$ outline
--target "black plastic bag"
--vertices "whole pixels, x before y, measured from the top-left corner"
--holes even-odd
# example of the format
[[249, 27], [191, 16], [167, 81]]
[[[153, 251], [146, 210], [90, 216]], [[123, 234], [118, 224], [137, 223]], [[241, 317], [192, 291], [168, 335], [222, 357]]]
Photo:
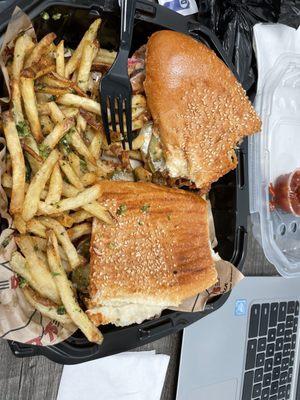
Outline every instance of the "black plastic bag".
[[252, 43], [252, 29], [255, 24], [259, 22], [280, 22], [294, 27], [298, 27], [300, 22], [300, 0], [254, 0], [250, 1], [244, 0], [199, 0], [199, 10], [198, 19], [213, 30], [219, 38], [236, 68], [240, 80], [246, 90], [255, 89], [256, 73], [256, 65]]

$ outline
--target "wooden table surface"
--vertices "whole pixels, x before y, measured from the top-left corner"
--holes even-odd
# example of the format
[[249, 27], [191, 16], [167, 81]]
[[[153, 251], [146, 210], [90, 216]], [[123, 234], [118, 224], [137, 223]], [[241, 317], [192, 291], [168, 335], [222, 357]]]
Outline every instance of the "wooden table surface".
[[[0, 400], [56, 400], [57, 393], [63, 366], [54, 363], [43, 357], [36, 357], [20, 359], [14, 357], [10, 350], [8, 345], [5, 340], [0, 340]], [[180, 352], [181, 338], [181, 334], [174, 334], [140, 348], [138, 350], [156, 350], [157, 352], [170, 355], [170, 361], [161, 400], [174, 400], [176, 392], [176, 384]], [[277, 270], [266, 260], [259, 245], [253, 237], [251, 233], [250, 224], [249, 224], [248, 249], [243, 271], [245, 275], [251, 276], [264, 275], [275, 275]]]

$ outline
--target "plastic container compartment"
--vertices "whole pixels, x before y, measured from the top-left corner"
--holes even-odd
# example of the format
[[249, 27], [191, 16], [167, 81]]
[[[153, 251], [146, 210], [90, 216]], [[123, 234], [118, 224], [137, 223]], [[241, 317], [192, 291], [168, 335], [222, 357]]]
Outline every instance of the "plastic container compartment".
[[[214, 299], [203, 312], [192, 313], [178, 312], [166, 310], [161, 317], [141, 324], [122, 328], [118, 328], [111, 325], [105, 326], [101, 329], [104, 335], [104, 343], [100, 346], [88, 342], [82, 334], [78, 331], [65, 341], [57, 345], [45, 347], [28, 345], [10, 341], [11, 348], [15, 355], [19, 357], [42, 355], [58, 363], [67, 364], [74, 364], [98, 358], [131, 349], [153, 341], [169, 334], [175, 333], [219, 308], [229, 298], [227, 294]], [[59, 40], [64, 38], [67, 46], [77, 46], [79, 40], [91, 22], [100, 15], [103, 21], [100, 33], [100, 40], [102, 47], [117, 49], [119, 34], [117, 28], [119, 24], [119, 10], [117, 3], [105, 0], [96, 2], [88, 0], [81, 0], [65, 2], [61, 1], [21, 1], [17, 3], [30, 17], [33, 21], [39, 38], [50, 31], [56, 32]], [[230, 261], [241, 270], [246, 250], [246, 236], [247, 218], [249, 213], [248, 200], [247, 146], [246, 140], [237, 151], [239, 162], [238, 168], [225, 176], [213, 185], [210, 195], [217, 237], [219, 242], [217, 250], [222, 258]], [[170, 29], [180, 31], [192, 35], [214, 49], [221, 58], [231, 67], [221, 49], [215, 36], [193, 19], [186, 18], [154, 3], [138, 0], [132, 49], [133, 51], [146, 42], [151, 33], [160, 29]], [[3, 11], [0, 16], [0, 34], [3, 34], [12, 11], [12, 7], [9, 11]], [[61, 13], [63, 19], [56, 21], [51, 19], [44, 21], [40, 16], [41, 11], [46, 11], [50, 14]]]
[[[262, 118], [262, 133], [249, 138], [249, 172], [250, 208], [254, 229], [254, 234], [262, 246], [266, 257], [277, 269], [280, 274], [285, 277], [291, 277], [300, 276], [300, 216], [284, 211], [274, 203], [274, 187], [278, 178], [291, 173], [300, 167], [300, 55], [286, 54], [278, 59], [271, 72], [261, 94], [256, 100], [256, 107]], [[300, 202], [300, 192], [298, 194]]]

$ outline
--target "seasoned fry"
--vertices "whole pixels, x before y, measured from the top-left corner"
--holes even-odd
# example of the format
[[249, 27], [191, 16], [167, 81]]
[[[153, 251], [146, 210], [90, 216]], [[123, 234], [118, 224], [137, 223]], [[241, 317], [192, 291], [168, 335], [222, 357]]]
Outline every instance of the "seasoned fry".
[[101, 153], [101, 149], [102, 137], [99, 131], [94, 131], [94, 136], [89, 147], [89, 150], [95, 159], [95, 160], [99, 160]]
[[12, 161], [12, 192], [10, 206], [10, 212], [13, 214], [21, 213], [23, 206], [25, 191], [25, 177], [26, 173], [25, 168], [25, 162], [20, 141], [14, 120], [9, 112], [5, 112], [3, 115], [3, 127], [7, 145]]
[[73, 218], [66, 213], [61, 213], [60, 215], [56, 217], [56, 220], [62, 225], [67, 228], [69, 228], [73, 226], [74, 222]]
[[60, 104], [67, 106], [74, 106], [79, 108], [79, 107], [87, 111], [89, 111], [95, 114], [100, 116], [101, 115], [100, 104], [97, 102], [91, 99], [79, 96], [74, 94], [69, 93], [67, 94], [63, 94], [62, 96], [58, 97], [57, 102]]
[[41, 295], [59, 304], [60, 302], [60, 297], [50, 272], [46, 264], [38, 257], [33, 244], [31, 237], [26, 235], [22, 235], [15, 238], [17, 244], [24, 256], [28, 264], [28, 269], [31, 275], [36, 282], [39, 288], [35, 288]]
[[47, 196], [45, 200], [45, 203], [50, 205], [59, 202], [62, 194], [62, 189], [63, 183], [62, 176], [60, 170], [58, 162], [54, 167], [51, 175], [50, 180], [48, 192]]
[[86, 33], [85, 33], [78, 46], [67, 63], [65, 67], [65, 77], [68, 78], [75, 70], [78, 66], [81, 59], [84, 46], [86, 41], [94, 41], [96, 38], [98, 29], [99, 29], [101, 23], [101, 19], [96, 19], [90, 26]]
[[71, 117], [75, 118], [78, 114], [79, 113], [79, 109], [75, 107], [62, 106], [62, 104], [59, 108], [63, 113], [65, 117]]
[[42, 131], [42, 133], [46, 135], [46, 136], [53, 131], [54, 127], [54, 125], [49, 116], [47, 115], [41, 115], [40, 118], [41, 125]]
[[26, 285], [22, 290], [24, 295], [26, 299], [31, 305], [33, 307], [41, 313], [41, 314], [62, 324], [72, 324], [73, 322], [64, 309], [64, 307], [60, 306], [49, 300], [45, 299], [40, 296], [33, 290]]
[[62, 191], [62, 195], [65, 197], [75, 197], [79, 192], [79, 190], [72, 185], [67, 183], [68, 182], [63, 181]]
[[95, 165], [96, 165], [96, 161], [95, 159], [84, 142], [77, 130], [74, 130], [74, 131], [71, 136], [71, 144], [72, 146], [78, 153], [79, 154], [84, 157], [85, 160]]
[[80, 109], [80, 113], [82, 117], [86, 120], [87, 124], [91, 126], [93, 128], [98, 131], [102, 131], [104, 134], [104, 130], [101, 122], [98, 122], [95, 115], [83, 109]]
[[[26, 155], [26, 157], [30, 165], [30, 167], [32, 171], [31, 176], [35, 175], [42, 165], [42, 162], [38, 161], [36, 157], [32, 157], [28, 152]], [[39, 154], [39, 151], [38, 146], [33, 136], [31, 135], [24, 137], [24, 143], [29, 147], [37, 154]]]
[[76, 125], [78, 132], [84, 132], [86, 129], [87, 122], [86, 121], [82, 116], [80, 113], [77, 116], [77, 123]]
[[113, 222], [113, 220], [111, 216], [105, 208], [97, 202], [95, 201], [88, 204], [82, 206], [83, 209], [99, 219], [104, 222], [108, 224], [112, 224]]
[[81, 177], [82, 173], [81, 162], [81, 160], [78, 155], [73, 152], [70, 152], [68, 155], [68, 159], [71, 166], [74, 171], [78, 177]]
[[96, 56], [93, 61], [93, 67], [98, 66], [105, 66], [110, 67], [113, 63], [117, 55], [118, 54], [114, 51], [110, 51], [105, 49], [100, 48]]
[[66, 75], [65, 74], [65, 70], [64, 51], [64, 40], [61, 40], [56, 49], [56, 72], [62, 76]]
[[79, 190], [83, 190], [84, 187], [80, 180], [80, 179], [76, 174], [70, 165], [66, 160], [61, 160], [60, 162], [60, 166], [65, 175], [70, 183], [74, 186]]
[[17, 124], [18, 124], [23, 121], [24, 121], [24, 117], [22, 108], [21, 95], [19, 84], [19, 80], [13, 79], [12, 78], [11, 85], [11, 97], [13, 107], [12, 107], [14, 119], [16, 123]]
[[80, 63], [77, 77], [77, 81], [79, 88], [86, 92], [88, 88], [90, 75], [90, 71], [91, 69], [92, 63], [97, 53], [97, 51], [99, 47], [99, 43], [95, 41], [86, 40], [83, 46], [82, 55]]
[[31, 131], [35, 139], [38, 143], [42, 141], [43, 137], [37, 109], [37, 104], [34, 91], [34, 83], [33, 79], [29, 78], [21, 77], [20, 82], [21, 92], [22, 96], [27, 117], [30, 125]]
[[95, 185], [89, 188], [88, 188], [81, 192], [75, 197], [64, 199], [60, 201], [55, 205], [51, 205], [41, 202], [39, 204], [39, 211], [45, 214], [54, 214], [58, 212], [62, 212], [70, 210], [74, 210], [92, 202], [99, 198], [101, 193], [99, 185]]
[[68, 88], [60, 88], [43, 85], [39, 85], [35, 86], [36, 93], [45, 93], [49, 94], [53, 96], [61, 96], [70, 92], [70, 89]]
[[[31, 236], [31, 239], [34, 245], [38, 250], [42, 252], [46, 252], [47, 248], [47, 239], [36, 236]], [[63, 248], [59, 245], [58, 247], [59, 249], [59, 253], [62, 260], [67, 261], [68, 259], [65, 252]], [[46, 228], [41, 224], [45, 230], [46, 233]]]
[[55, 165], [61, 156], [57, 150], [53, 150], [49, 155], [40, 169], [33, 178], [30, 184], [26, 194], [24, 204], [22, 216], [25, 221], [29, 221], [34, 216], [38, 209], [38, 204], [40, 199], [41, 193], [45, 186], [50, 176]]
[[23, 68], [25, 56], [34, 46], [34, 44], [32, 38], [26, 33], [22, 35], [17, 38], [14, 49], [14, 55], [12, 65], [12, 73], [13, 79], [17, 80], [18, 81], [20, 77], [21, 72]]
[[23, 143], [22, 146], [23, 150], [27, 153], [31, 155], [34, 159], [40, 163], [44, 162], [43, 161], [43, 159], [29, 146], [25, 143]]
[[56, 34], [52, 32], [43, 37], [40, 41], [33, 49], [28, 57], [25, 62], [25, 68], [26, 68], [30, 67], [33, 63], [37, 63], [41, 58], [43, 54], [47, 52], [50, 45], [54, 40], [56, 38]]
[[75, 226], [69, 229], [68, 230], [67, 232], [71, 241], [73, 241], [85, 235], [87, 235], [91, 234], [92, 228], [91, 224], [89, 223], [84, 223], [76, 225]]
[[21, 214], [15, 214], [14, 217], [13, 224], [15, 228], [16, 229], [17, 229], [19, 233], [24, 234], [26, 233], [26, 224], [24, 220], [22, 218]]
[[38, 291], [39, 291], [39, 286], [38, 284], [32, 276], [30, 270], [29, 271], [29, 266], [25, 259], [21, 254], [20, 252], [16, 251], [12, 254], [12, 256], [10, 262], [10, 266], [14, 272], [21, 276], [31, 287]]
[[44, 225], [37, 219], [33, 218], [34, 219], [29, 220], [26, 225], [27, 231], [28, 232], [38, 236], [42, 238], [46, 238], [46, 229]]
[[53, 230], [64, 250], [67, 256], [69, 262], [72, 269], [74, 269], [79, 265], [81, 264], [81, 260], [76, 250], [76, 249], [70, 240], [66, 230], [59, 222], [52, 218], [48, 217], [40, 217], [39, 219], [42, 224], [46, 227]]
[[89, 341], [101, 344], [103, 340], [102, 334], [100, 332], [90, 320], [80, 307], [74, 295], [72, 284], [68, 279], [66, 274], [62, 266], [58, 250], [57, 240], [52, 230], [50, 231], [48, 237], [47, 255], [50, 268], [52, 272], [64, 306], [73, 321], [81, 330], [85, 334]]
[[[55, 102], [49, 102], [48, 104], [47, 102], [49, 112], [51, 117], [51, 118], [55, 124], [57, 124], [63, 121], [65, 117], [65, 116]], [[69, 119], [70, 121], [70, 118]]]
[[83, 222], [84, 221], [91, 219], [94, 216], [88, 212], [84, 210], [80, 210], [75, 212], [69, 215], [72, 219], [74, 224]]
[[57, 144], [60, 140], [74, 124], [73, 120], [69, 118], [70, 119], [65, 119], [61, 122], [57, 123], [52, 132], [43, 140], [42, 145], [50, 149], [53, 149]]
[[92, 172], [86, 172], [81, 178], [82, 182], [85, 187], [95, 184], [99, 179], [99, 178], [96, 173]]

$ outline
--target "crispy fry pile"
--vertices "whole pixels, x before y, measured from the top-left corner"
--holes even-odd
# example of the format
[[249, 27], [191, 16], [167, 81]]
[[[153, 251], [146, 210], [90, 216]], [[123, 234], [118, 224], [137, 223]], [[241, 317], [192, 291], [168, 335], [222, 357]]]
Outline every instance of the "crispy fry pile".
[[[148, 180], [151, 173], [146, 169], [140, 150], [145, 140], [140, 131], [148, 120], [145, 96], [136, 93], [132, 100], [133, 130], [137, 131], [132, 151], [122, 149], [119, 126], [112, 134], [113, 142], [109, 147], [104, 136], [100, 115], [99, 84], [102, 74], [114, 61], [116, 53], [100, 48], [97, 39], [101, 20], [97, 19], [91, 25], [74, 51], [65, 48], [64, 40], [55, 45], [56, 33], [49, 33], [36, 44], [25, 32], [16, 39], [11, 60], [7, 64], [11, 88], [11, 100], [9, 109], [2, 114], [2, 129], [7, 145], [6, 169], [2, 177], [2, 184], [10, 201], [9, 209], [16, 232], [15, 238], [18, 249], [12, 256], [11, 267], [19, 276], [20, 285], [28, 302], [43, 314], [63, 324], [75, 323], [90, 341], [102, 343], [102, 335], [89, 319], [79, 304], [76, 290], [70, 279], [74, 271], [85, 266], [88, 262], [78, 251], [78, 242], [90, 235], [92, 218], [97, 218], [107, 225], [113, 222], [112, 216], [99, 202], [100, 193], [99, 180], [115, 178], [117, 172], [127, 172], [137, 179]], [[134, 171], [130, 163], [131, 158], [142, 163]]]

